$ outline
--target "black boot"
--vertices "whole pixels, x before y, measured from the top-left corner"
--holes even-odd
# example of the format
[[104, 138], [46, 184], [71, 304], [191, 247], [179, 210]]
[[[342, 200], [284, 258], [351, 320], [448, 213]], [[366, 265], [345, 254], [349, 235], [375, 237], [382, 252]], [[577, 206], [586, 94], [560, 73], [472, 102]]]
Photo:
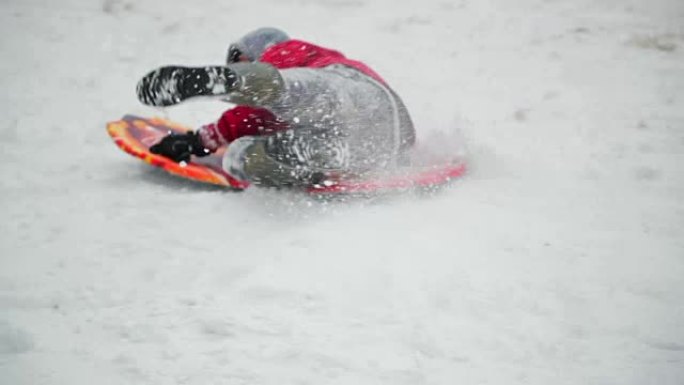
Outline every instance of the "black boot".
[[153, 71], [144, 76], [137, 85], [137, 94], [140, 101], [144, 104], [154, 106], [168, 106], [176, 104], [193, 97], [202, 96], [221, 96], [226, 95], [233, 91], [237, 81], [237, 75], [227, 67], [218, 66], [196, 67], [165, 66]]

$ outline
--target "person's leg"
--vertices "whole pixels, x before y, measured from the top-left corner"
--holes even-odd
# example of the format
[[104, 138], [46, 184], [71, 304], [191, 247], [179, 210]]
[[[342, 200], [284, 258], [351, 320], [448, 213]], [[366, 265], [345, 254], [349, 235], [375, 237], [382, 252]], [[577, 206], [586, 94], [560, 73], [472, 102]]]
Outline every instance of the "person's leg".
[[223, 159], [223, 169], [238, 179], [249, 181], [259, 185], [274, 186], [308, 186], [332, 179], [342, 178], [350, 172], [347, 162], [348, 158], [348, 147], [344, 140], [332, 138], [325, 139], [318, 136], [299, 136], [293, 131], [289, 130], [283, 133], [291, 138], [286, 140], [276, 134], [269, 136], [245, 136], [236, 140], [229, 145]]
[[159, 68], [145, 75], [137, 84], [137, 94], [139, 99], [143, 104], [155, 106], [168, 106], [178, 104], [189, 99], [199, 97], [212, 97], [222, 99], [229, 99], [233, 103], [254, 106], [262, 106], [272, 102], [274, 98], [278, 98], [283, 91], [284, 83], [278, 70], [272, 66], [264, 63], [236, 63], [225, 66], [187, 67], [177, 66], [167, 66]]

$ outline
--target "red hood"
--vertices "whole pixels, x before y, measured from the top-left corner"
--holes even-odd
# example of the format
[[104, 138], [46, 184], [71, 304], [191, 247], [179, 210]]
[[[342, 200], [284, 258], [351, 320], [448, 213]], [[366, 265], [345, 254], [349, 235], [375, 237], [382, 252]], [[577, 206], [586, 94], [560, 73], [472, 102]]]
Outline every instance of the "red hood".
[[293, 68], [297, 67], [314, 68], [318, 68], [325, 67], [330, 65], [339, 64], [351, 67], [376, 80], [384, 84], [387, 84], [378, 74], [369, 67], [361, 62], [347, 58], [341, 53], [337, 51], [321, 47], [310, 43], [298, 40], [289, 40], [284, 42], [274, 45], [266, 49], [259, 60], [261, 62], [268, 63], [279, 69]]

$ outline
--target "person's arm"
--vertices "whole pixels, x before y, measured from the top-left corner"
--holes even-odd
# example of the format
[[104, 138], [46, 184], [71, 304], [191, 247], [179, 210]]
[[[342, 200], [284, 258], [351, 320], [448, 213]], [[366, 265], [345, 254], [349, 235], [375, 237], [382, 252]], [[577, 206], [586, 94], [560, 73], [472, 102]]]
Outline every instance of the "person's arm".
[[149, 149], [152, 153], [162, 155], [177, 162], [189, 162], [192, 155], [203, 157], [212, 153], [222, 146], [226, 145], [242, 137], [267, 135], [287, 128], [287, 124], [278, 119], [268, 109], [246, 106], [238, 106], [223, 113], [217, 122], [205, 125], [194, 131], [189, 131], [183, 134], [171, 133]]
[[279, 119], [267, 109], [248, 106], [238, 106], [224, 112], [220, 118], [215, 122], [201, 127], [198, 131], [201, 141], [205, 148], [212, 152], [216, 151], [220, 146], [226, 145], [243, 136], [253, 136], [266, 135], [278, 131], [283, 130], [287, 128], [287, 124]]

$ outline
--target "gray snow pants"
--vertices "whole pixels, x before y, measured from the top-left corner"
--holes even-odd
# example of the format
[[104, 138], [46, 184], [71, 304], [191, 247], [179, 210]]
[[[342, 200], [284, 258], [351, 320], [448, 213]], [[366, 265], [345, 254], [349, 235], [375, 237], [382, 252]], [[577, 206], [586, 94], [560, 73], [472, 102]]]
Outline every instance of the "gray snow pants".
[[238, 90], [230, 94], [227, 101], [238, 104], [266, 108], [290, 125], [288, 129], [266, 136], [241, 138], [230, 144], [224, 159], [224, 167], [228, 172], [257, 184], [273, 186], [295, 186], [310, 185], [329, 176], [361, 175], [367, 172], [393, 167], [415, 140], [414, 128], [408, 112], [400, 98], [387, 86], [350, 67], [337, 65], [320, 68], [296, 68], [279, 70], [265, 63], [237, 63], [228, 66], [238, 74]]

